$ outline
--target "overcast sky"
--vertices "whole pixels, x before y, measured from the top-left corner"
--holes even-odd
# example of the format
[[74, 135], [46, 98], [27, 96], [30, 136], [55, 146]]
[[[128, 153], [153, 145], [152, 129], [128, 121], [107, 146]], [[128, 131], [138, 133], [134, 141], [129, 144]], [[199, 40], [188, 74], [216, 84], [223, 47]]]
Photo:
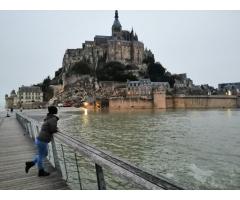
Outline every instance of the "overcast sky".
[[[161, 62], [164, 67], [172, 73], [187, 73], [188, 77], [192, 79], [195, 84], [209, 84], [217, 87], [217, 83], [230, 82], [239, 82], [240, 67], [240, 11], [125, 11], [119, 10], [119, 19], [123, 29], [128, 30], [132, 28], [137, 32], [139, 40], [144, 42], [145, 47], [151, 49], [155, 56], [156, 61]], [[112, 11], [0, 11], [0, 94], [0, 105], [4, 103], [4, 95], [13, 89], [17, 90], [19, 86], [35, 84], [40, 82], [49, 75], [53, 77], [55, 71], [62, 66], [62, 61], [65, 50], [69, 48], [81, 48], [82, 44], [85, 40], [93, 40], [95, 35], [110, 35], [112, 26], [114, 19], [114, 10]]]

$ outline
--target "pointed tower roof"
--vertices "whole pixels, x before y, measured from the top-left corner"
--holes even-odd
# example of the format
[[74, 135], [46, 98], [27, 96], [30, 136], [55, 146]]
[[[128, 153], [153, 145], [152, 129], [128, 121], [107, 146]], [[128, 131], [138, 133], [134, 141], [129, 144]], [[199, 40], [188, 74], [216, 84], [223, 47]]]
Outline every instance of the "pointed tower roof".
[[114, 22], [112, 26], [112, 31], [118, 32], [122, 30], [122, 27], [118, 19], [118, 12], [116, 9], [115, 13], [115, 17], [113, 18], [115, 18]]

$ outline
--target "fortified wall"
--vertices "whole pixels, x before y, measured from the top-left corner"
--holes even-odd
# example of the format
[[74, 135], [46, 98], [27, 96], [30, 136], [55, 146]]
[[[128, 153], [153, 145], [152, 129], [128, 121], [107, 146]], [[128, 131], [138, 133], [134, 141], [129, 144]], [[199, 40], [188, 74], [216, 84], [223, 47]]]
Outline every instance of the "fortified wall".
[[206, 109], [215, 108], [236, 108], [240, 107], [240, 97], [234, 96], [179, 96], [166, 96], [165, 93], [161, 92], [159, 93], [155, 93], [153, 97], [153, 100], [148, 100], [137, 98], [111, 98], [109, 101], [109, 109], [128, 109], [132, 108], [141, 109], [153, 109], [151, 108], [159, 109], [163, 109], [174, 108], [172, 109], [180, 108], [184, 109], [199, 108], [208, 108]]
[[153, 108], [153, 105], [152, 100], [147, 100], [139, 98], [110, 98], [109, 101], [109, 109], [132, 109], [130, 108], [139, 109], [149, 109]]
[[238, 96], [237, 101], [237, 107], [240, 108], [240, 96]]
[[166, 98], [166, 107], [169, 108], [234, 108], [238, 107], [237, 102], [237, 97], [235, 96], [221, 96], [215, 95], [217, 96], [174, 96], [176, 97], [168, 96]]

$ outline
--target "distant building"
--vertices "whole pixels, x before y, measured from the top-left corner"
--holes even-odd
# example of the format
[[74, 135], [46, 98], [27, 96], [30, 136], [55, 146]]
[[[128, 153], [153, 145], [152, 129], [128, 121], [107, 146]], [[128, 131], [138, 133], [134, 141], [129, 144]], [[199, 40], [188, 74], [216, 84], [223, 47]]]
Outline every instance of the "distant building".
[[152, 98], [153, 90], [156, 89], [166, 90], [170, 88], [170, 86], [168, 82], [151, 82], [150, 79], [141, 79], [138, 81], [128, 81], [127, 84], [127, 96], [130, 97], [143, 97]]
[[43, 100], [43, 92], [42, 92], [40, 87], [36, 86], [23, 86], [19, 88], [18, 94], [18, 98], [21, 103], [38, 102], [42, 102]]
[[218, 88], [219, 90], [228, 89], [236, 89], [240, 90], [240, 82], [236, 82], [234, 83], [224, 83], [218, 84]]
[[153, 90], [154, 89], [159, 89], [166, 90], [170, 89], [170, 85], [169, 82], [151, 82]]
[[9, 97], [7, 94], [5, 95], [6, 107], [9, 108], [16, 108], [18, 104], [18, 98], [16, 94], [15, 90], [12, 90]]
[[173, 76], [175, 77], [174, 80], [175, 81], [174, 86], [176, 88], [183, 88], [192, 87], [193, 85], [193, 81], [189, 78], [187, 78], [187, 74], [185, 73], [181, 73], [183, 74], [174, 74]]
[[240, 82], [237, 82], [233, 83], [224, 83], [218, 84], [218, 90], [223, 93], [228, 95], [232, 94], [230, 95], [240, 95]]
[[11, 96], [5, 95], [6, 107], [9, 108], [18, 108], [22, 107], [31, 108], [37, 108], [39, 104], [43, 102], [43, 92], [42, 92], [40, 87], [36, 86], [24, 86], [20, 87], [16, 95], [15, 89], [14, 91], [13, 89], [10, 95]]
[[150, 97], [152, 93], [152, 87], [150, 79], [142, 79], [138, 81], [128, 81], [127, 84], [127, 96], [132, 96], [130, 97], [137, 96], [148, 96]]

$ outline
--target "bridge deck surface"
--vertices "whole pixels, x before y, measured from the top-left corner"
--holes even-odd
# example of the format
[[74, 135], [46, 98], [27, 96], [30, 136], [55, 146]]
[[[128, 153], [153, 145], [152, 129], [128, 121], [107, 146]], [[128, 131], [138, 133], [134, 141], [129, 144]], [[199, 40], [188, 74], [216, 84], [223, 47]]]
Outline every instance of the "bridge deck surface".
[[0, 189], [3, 190], [41, 190], [59, 190], [70, 189], [67, 185], [64, 180], [62, 180], [60, 175], [46, 160], [45, 166], [47, 172], [48, 170], [51, 174], [47, 177], [37, 177], [37, 167], [35, 166], [31, 169], [27, 175], [25, 172], [25, 162], [32, 159], [36, 151], [33, 141], [26, 135], [24, 130], [17, 121], [15, 117], [11, 116], [12, 117], [0, 119], [0, 183]]

